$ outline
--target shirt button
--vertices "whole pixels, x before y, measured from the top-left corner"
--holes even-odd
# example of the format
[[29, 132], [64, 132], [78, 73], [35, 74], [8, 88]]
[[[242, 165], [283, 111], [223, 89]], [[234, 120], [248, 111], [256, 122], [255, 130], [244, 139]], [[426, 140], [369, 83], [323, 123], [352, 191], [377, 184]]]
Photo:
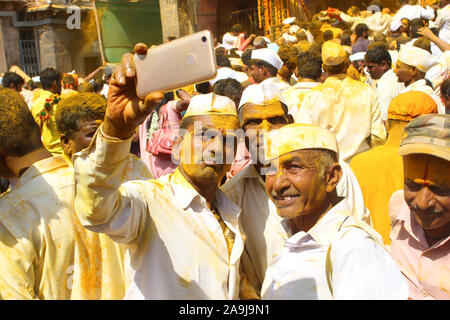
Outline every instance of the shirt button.
[[423, 291], [422, 289], [421, 294], [423, 297], [427, 297], [428, 295], [428, 294], [424, 289]]
[[426, 257], [431, 258], [432, 257], [432, 253], [430, 252], [426, 252], [425, 255]]

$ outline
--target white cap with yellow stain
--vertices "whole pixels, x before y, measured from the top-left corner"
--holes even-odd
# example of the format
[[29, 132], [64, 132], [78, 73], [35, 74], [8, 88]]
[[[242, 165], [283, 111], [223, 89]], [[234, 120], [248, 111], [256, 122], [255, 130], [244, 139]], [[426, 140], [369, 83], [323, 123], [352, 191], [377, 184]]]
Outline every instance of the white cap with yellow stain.
[[284, 63], [283, 62], [276, 52], [270, 49], [266, 48], [261, 48], [263, 49], [258, 49], [252, 50], [251, 57], [251, 59], [256, 60], [262, 60], [268, 63], [274, 67], [278, 70], [282, 67]]
[[420, 48], [408, 45], [402, 45], [399, 52], [398, 61], [402, 62], [410, 66], [414, 66], [419, 70], [426, 73], [429, 69], [439, 63], [428, 51]]
[[281, 89], [277, 85], [270, 83], [263, 84], [257, 84], [251, 85], [245, 89], [243, 93], [239, 105], [240, 109], [244, 104], [249, 103], [260, 105], [270, 105], [276, 101], [280, 101], [284, 103]]
[[339, 156], [338, 144], [335, 135], [329, 130], [313, 125], [294, 123], [282, 127], [282, 128], [270, 131], [264, 134], [264, 147], [265, 159], [270, 161], [290, 152], [306, 149], [324, 149], [334, 151]]
[[203, 94], [194, 96], [190, 101], [189, 105], [184, 116], [185, 117], [205, 115], [230, 115], [238, 117], [235, 105], [233, 101], [227, 97], [214, 94], [213, 92], [208, 94]]

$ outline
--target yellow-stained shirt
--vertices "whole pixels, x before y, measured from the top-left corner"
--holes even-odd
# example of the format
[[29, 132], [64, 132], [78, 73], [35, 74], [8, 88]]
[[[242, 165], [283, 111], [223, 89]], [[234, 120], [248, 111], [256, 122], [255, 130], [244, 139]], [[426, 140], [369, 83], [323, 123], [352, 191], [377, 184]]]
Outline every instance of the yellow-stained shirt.
[[400, 142], [401, 129], [391, 129], [388, 140], [385, 145], [378, 146], [368, 151], [355, 156], [350, 163], [350, 165], [359, 183], [363, 196], [365, 205], [369, 209], [373, 227], [382, 237], [385, 244], [389, 245], [391, 243], [390, 239], [391, 225], [389, 214], [389, 201], [393, 193], [398, 190], [403, 188], [404, 184], [403, 167], [402, 157], [398, 153]]
[[313, 88], [304, 98], [300, 109], [295, 118], [295, 122], [299, 123], [312, 124], [328, 129], [333, 132], [336, 136], [338, 143], [340, 158], [349, 164], [352, 157], [359, 153], [366, 151], [375, 146], [382, 144], [386, 141], [386, 129], [381, 119], [380, 110], [375, 92], [369, 85], [353, 80], [345, 75], [329, 76], [324, 83]]
[[[46, 99], [50, 98], [53, 94], [49, 91], [45, 90], [42, 90], [39, 96], [33, 103], [31, 107], [31, 112], [34, 119], [41, 129], [41, 138], [45, 148], [55, 156], [61, 156], [63, 152], [60, 140], [60, 135], [57, 128], [55, 117], [56, 109], [57, 105], [53, 105], [50, 111], [46, 111], [45, 108]], [[50, 120], [48, 123], [44, 123], [40, 117], [41, 112], [47, 112], [50, 116]]]
[[[103, 234], [98, 234], [88, 230], [83, 227], [74, 211], [75, 185], [73, 170], [62, 157], [53, 157], [38, 162], [25, 171], [12, 191], [4, 195], [0, 200], [0, 299], [36, 299], [55, 300], [78, 299], [122, 299], [129, 283], [124, 274], [124, 256], [127, 257], [126, 247], [119, 245]], [[146, 179], [151, 176], [149, 171], [135, 170], [134, 161], [130, 159], [125, 179]]]
[[76, 210], [84, 226], [93, 231], [107, 234], [114, 240], [128, 245], [131, 262], [125, 265], [127, 274], [131, 277], [131, 282], [124, 299], [238, 299], [240, 292], [240, 260], [243, 250], [245, 237], [241, 232], [238, 222], [240, 209], [218, 189], [215, 199], [215, 206], [227, 228], [234, 233], [234, 241], [230, 255], [221, 225], [207, 205], [206, 201], [184, 177], [178, 169], [173, 173], [155, 180], [123, 182], [123, 177], [127, 162], [125, 155], [130, 148], [131, 139], [123, 140], [105, 136], [101, 126], [96, 137], [90, 147], [74, 155], [74, 163], [77, 194], [76, 199]]
[[310, 90], [321, 83], [315, 82], [299, 82], [292, 87], [286, 90], [282, 94], [283, 98], [287, 105], [289, 114], [290, 114], [295, 118], [298, 111], [299, 110], [305, 96]]

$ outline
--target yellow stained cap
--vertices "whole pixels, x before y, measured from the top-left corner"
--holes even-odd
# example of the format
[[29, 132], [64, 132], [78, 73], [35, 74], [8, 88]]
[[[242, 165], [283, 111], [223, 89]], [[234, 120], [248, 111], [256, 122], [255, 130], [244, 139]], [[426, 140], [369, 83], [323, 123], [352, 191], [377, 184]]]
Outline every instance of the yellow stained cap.
[[402, 45], [399, 53], [398, 60], [410, 66], [414, 66], [419, 70], [426, 73], [430, 68], [438, 64], [438, 60], [433, 57], [428, 51], [417, 47], [406, 45]]
[[388, 119], [409, 122], [421, 115], [426, 114], [430, 114], [437, 113], [437, 105], [435, 101], [427, 94], [423, 92], [417, 91], [410, 91], [399, 95], [394, 98], [389, 105], [388, 110]]
[[343, 47], [339, 44], [337, 42], [333, 41], [329, 40], [331, 41], [327, 41], [323, 44], [322, 51], [322, 60], [324, 65], [331, 66], [336, 66], [346, 61], [347, 57], [347, 53]]
[[189, 105], [184, 116], [185, 117], [205, 115], [230, 115], [238, 117], [235, 105], [233, 101], [227, 97], [214, 94], [215, 93], [205, 94], [197, 95], [191, 98]]
[[272, 160], [286, 154], [297, 150], [310, 149], [324, 149], [333, 151], [339, 156], [338, 144], [335, 135], [329, 130], [313, 125], [294, 123], [282, 127], [278, 129], [270, 131], [264, 134], [264, 144], [265, 160]]
[[283, 99], [282, 92], [280, 88], [274, 84], [270, 83], [264, 84], [257, 84], [251, 85], [246, 88], [243, 93], [239, 105], [240, 109], [244, 104], [249, 103], [260, 105], [269, 105], [276, 101], [280, 101], [285, 103]]

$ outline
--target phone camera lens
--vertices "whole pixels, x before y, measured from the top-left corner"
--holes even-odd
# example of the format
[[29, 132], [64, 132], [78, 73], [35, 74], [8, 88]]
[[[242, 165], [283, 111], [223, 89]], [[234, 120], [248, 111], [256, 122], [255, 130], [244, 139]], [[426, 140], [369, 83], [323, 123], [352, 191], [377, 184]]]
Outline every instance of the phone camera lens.
[[203, 36], [202, 39], [203, 42], [206, 42], [207, 40], [206, 36]]

